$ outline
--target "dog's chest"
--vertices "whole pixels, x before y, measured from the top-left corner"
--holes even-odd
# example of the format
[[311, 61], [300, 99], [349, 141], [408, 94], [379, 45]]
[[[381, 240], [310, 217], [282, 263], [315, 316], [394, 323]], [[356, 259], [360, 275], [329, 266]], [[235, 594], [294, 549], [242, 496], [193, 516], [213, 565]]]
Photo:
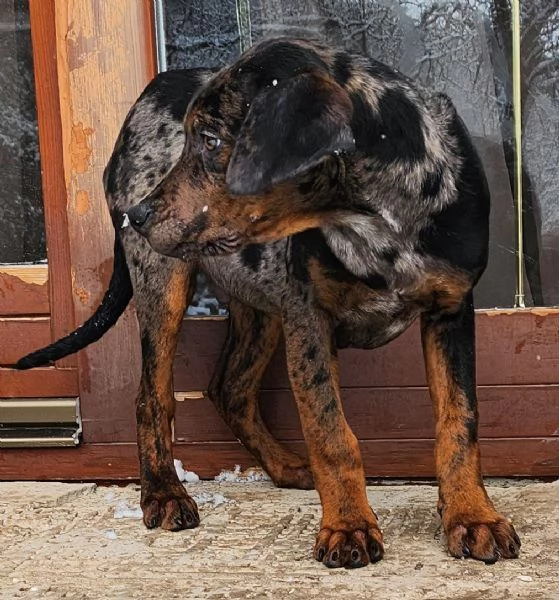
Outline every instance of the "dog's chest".
[[412, 323], [421, 311], [421, 304], [415, 300], [416, 292], [388, 289], [384, 278], [372, 276], [365, 283], [349, 273], [332, 255], [326, 252], [315, 253], [317, 246], [313, 246], [310, 256], [302, 246], [292, 245], [289, 252], [286, 246], [290, 243], [285, 240], [272, 244], [252, 246], [237, 254], [204, 260], [201, 267], [217, 285], [231, 296], [263, 312], [278, 313], [284, 303], [294, 302], [293, 295], [296, 289], [305, 290], [309, 311], [319, 307], [332, 316], [338, 347], [373, 348], [383, 344], [398, 336]]

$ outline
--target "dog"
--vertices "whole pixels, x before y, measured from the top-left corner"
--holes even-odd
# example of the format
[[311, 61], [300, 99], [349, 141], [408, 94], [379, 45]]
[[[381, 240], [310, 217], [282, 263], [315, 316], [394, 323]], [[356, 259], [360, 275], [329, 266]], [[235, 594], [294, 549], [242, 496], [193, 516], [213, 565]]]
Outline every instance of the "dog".
[[[375, 348], [395, 338], [419, 317], [428, 383], [436, 420], [436, 469], [439, 486], [438, 507], [451, 556], [470, 557], [489, 563], [519, 556], [520, 541], [511, 522], [496, 511], [484, 488], [481, 474], [476, 393], [473, 289], [484, 270], [488, 254], [489, 194], [483, 169], [465, 127], [448, 97], [426, 90], [379, 62], [304, 40], [281, 38], [263, 41], [243, 54], [235, 63], [216, 72], [201, 70], [168, 72], [158, 75], [130, 110], [104, 175], [106, 194], [115, 229], [115, 265], [109, 288], [96, 314], [72, 335], [19, 361], [20, 369], [36, 366], [74, 352], [99, 338], [116, 321], [134, 294], [140, 328], [143, 366], [136, 408], [141, 479], [141, 503], [145, 526], [176, 530], [195, 527], [200, 522], [196, 506], [179, 481], [173, 467], [171, 433], [174, 409], [171, 368], [178, 332], [199, 268], [231, 296], [228, 336], [208, 390], [209, 396], [238, 439], [257, 458], [277, 486], [318, 489], [323, 514], [313, 553], [327, 567], [361, 567], [383, 558], [383, 538], [376, 515], [367, 502], [364, 472], [358, 444], [343, 415], [338, 379], [337, 350], [344, 347]], [[309, 462], [278, 444], [260, 416], [257, 399], [261, 379], [282, 334], [285, 340], [288, 370], [308, 451]]]

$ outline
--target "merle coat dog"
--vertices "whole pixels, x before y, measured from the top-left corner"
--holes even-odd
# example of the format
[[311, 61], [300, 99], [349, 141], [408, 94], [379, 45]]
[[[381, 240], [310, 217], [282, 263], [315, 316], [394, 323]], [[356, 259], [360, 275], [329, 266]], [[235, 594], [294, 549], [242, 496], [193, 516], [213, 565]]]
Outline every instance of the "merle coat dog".
[[[150, 84], [128, 114], [105, 174], [105, 189], [116, 232], [114, 273], [106, 296], [95, 315], [73, 335], [20, 361], [24, 369], [74, 352], [99, 338], [118, 318], [134, 293], [141, 334], [143, 369], [137, 404], [138, 443], [141, 467], [141, 502], [146, 526], [176, 530], [199, 525], [197, 507], [178, 480], [173, 467], [171, 433], [174, 408], [171, 366], [183, 313], [191, 297], [197, 269], [201, 269], [231, 296], [229, 333], [208, 393], [226, 422], [279, 486], [313, 487], [319, 491], [323, 513], [313, 555], [329, 567], [360, 567], [383, 557], [383, 537], [375, 514], [368, 504], [359, 444], [344, 418], [338, 381], [337, 348], [373, 348], [392, 340], [419, 317], [428, 381], [436, 419], [436, 467], [439, 484], [439, 508], [450, 554], [489, 562], [518, 556], [520, 542], [511, 523], [494, 509], [481, 479], [475, 375], [474, 311], [471, 291], [485, 268], [488, 248], [489, 195], [483, 170], [463, 123], [447, 96], [423, 91], [400, 74], [377, 62], [303, 40], [277, 39], [260, 43], [218, 73], [201, 70], [162, 73]], [[308, 449], [308, 463], [273, 440], [259, 413], [257, 398], [261, 378], [282, 333], [285, 339], [289, 375]]]

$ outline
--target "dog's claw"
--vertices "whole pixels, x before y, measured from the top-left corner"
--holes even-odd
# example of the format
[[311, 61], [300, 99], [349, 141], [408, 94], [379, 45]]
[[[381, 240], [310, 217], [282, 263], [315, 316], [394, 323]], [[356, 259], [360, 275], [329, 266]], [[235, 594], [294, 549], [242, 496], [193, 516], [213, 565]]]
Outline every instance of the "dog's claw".
[[447, 534], [447, 540], [449, 553], [458, 558], [473, 558], [488, 564], [493, 564], [501, 558], [517, 558], [520, 550], [520, 540], [511, 523], [503, 518], [499, 518], [489, 524], [476, 522], [456, 525], [450, 528]]
[[314, 558], [329, 568], [359, 568], [380, 560], [384, 553], [382, 541], [382, 535], [379, 529], [371, 526], [367, 532], [358, 529], [351, 532], [326, 528], [322, 529], [318, 534], [314, 552]]

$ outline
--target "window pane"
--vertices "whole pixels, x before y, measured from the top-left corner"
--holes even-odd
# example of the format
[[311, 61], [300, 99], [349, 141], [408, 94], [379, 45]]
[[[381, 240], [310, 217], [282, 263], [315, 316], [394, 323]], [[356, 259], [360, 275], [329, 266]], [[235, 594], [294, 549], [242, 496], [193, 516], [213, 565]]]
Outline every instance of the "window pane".
[[34, 85], [33, 62], [29, 18], [28, 0], [0, 0], [0, 54], [2, 58], [0, 69], [0, 174], [2, 181], [0, 188], [0, 263], [36, 262], [46, 259], [45, 234], [41, 193], [41, 181]]
[[233, 61], [239, 53], [239, 33], [237, 21], [235, 0], [164, 0], [165, 26], [165, 44], [169, 69], [222, 66]]
[[522, 19], [521, 52], [522, 87], [523, 156], [527, 176], [524, 182], [524, 238], [525, 252], [528, 256], [526, 263], [526, 280], [535, 288], [534, 301], [537, 305], [559, 305], [559, 178], [558, 174], [559, 156], [559, 0], [524, 0], [521, 13]]
[[[265, 37], [287, 35], [318, 38], [349, 50], [365, 54], [389, 64], [426, 85], [447, 93], [453, 100], [471, 132], [485, 166], [492, 195], [490, 257], [487, 270], [476, 289], [476, 307], [513, 306], [516, 288], [515, 252], [516, 240], [515, 208], [511, 182], [514, 166], [514, 138], [511, 124], [512, 92], [510, 49], [510, 26], [507, 39], [503, 37], [503, 26], [496, 13], [496, 6], [509, 3], [496, 0], [261, 0], [242, 0], [222, 2], [207, 0], [166, 0], [168, 58], [171, 67], [224, 64], [236, 57], [242, 36], [247, 36], [247, 23], [237, 21], [237, 9], [248, 3], [250, 7], [249, 35], [253, 42]], [[537, 287], [531, 269], [528, 290]], [[535, 213], [526, 205], [526, 217], [535, 219]], [[531, 258], [534, 251], [529, 245], [527, 250]]]
[[391, 65], [427, 86], [446, 93], [451, 97], [473, 136], [485, 166], [492, 195], [490, 257], [487, 270], [476, 289], [476, 307], [513, 306], [515, 292], [515, 221], [514, 204], [508, 168], [514, 166], [513, 139], [503, 134], [503, 117], [506, 113], [508, 96], [500, 83], [501, 78], [509, 85], [505, 50], [498, 45], [492, 22], [491, 0], [436, 1], [432, 0], [255, 0], [252, 18], [254, 40], [273, 34], [289, 34], [321, 38], [352, 51], [365, 54]]

